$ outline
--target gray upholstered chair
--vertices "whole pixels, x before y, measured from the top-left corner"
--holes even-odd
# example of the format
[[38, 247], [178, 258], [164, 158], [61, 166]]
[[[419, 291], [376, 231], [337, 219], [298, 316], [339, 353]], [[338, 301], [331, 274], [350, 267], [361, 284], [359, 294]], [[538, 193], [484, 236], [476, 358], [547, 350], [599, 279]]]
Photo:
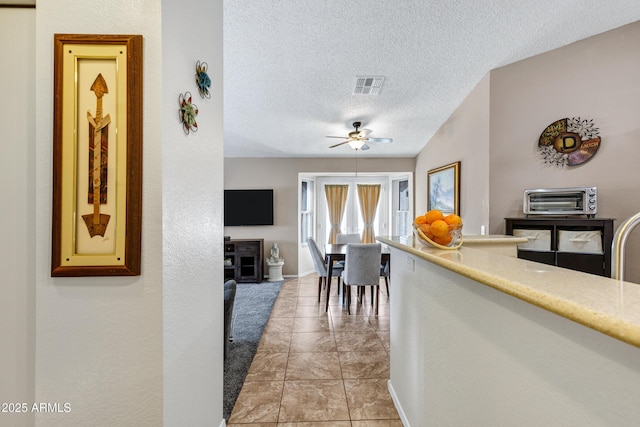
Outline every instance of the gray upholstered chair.
[[385, 282], [387, 294], [388, 298], [390, 296], [389, 291], [390, 266], [390, 261], [388, 261], [383, 264], [381, 264], [380, 272], [380, 276], [383, 277]]
[[[325, 262], [325, 258], [313, 238], [308, 238], [307, 241], [316, 272], [319, 276], [318, 289], [318, 303], [321, 299], [322, 289], [323, 283], [326, 288], [326, 298], [325, 311], [328, 311], [330, 291], [330, 285], [331, 279], [327, 280], [328, 271], [328, 267]], [[337, 277], [338, 281], [338, 290], [340, 285], [340, 276], [343, 270], [342, 266], [335, 265], [332, 270], [332, 277]]]
[[[360, 243], [361, 243], [361, 239], [360, 234], [354, 233], [356, 234], [346, 234], [340, 233], [336, 235], [336, 244]], [[345, 261], [341, 260], [336, 263], [336, 265], [343, 269], [344, 267], [344, 262]]]
[[357, 243], [361, 243], [361, 239], [360, 235], [356, 233], [357, 234], [337, 234], [336, 237], [336, 243], [339, 244]]
[[381, 243], [370, 243], [366, 244], [358, 243], [351, 243], [346, 246], [345, 266], [342, 277], [344, 292], [348, 312], [350, 315], [351, 291], [350, 287], [355, 286], [358, 288], [358, 295], [363, 299], [364, 293], [359, 291], [365, 286], [375, 287], [376, 291], [375, 302], [375, 314], [378, 314], [379, 287], [380, 275], [381, 247]]
[[[336, 239], [336, 244], [361, 243], [361, 238], [360, 234], [337, 234]], [[380, 265], [380, 276], [384, 278], [386, 287], [387, 295], [389, 295], [389, 287], [390, 267], [388, 262]], [[338, 264], [344, 267], [344, 262], [340, 261]], [[373, 293], [372, 296], [373, 299]]]

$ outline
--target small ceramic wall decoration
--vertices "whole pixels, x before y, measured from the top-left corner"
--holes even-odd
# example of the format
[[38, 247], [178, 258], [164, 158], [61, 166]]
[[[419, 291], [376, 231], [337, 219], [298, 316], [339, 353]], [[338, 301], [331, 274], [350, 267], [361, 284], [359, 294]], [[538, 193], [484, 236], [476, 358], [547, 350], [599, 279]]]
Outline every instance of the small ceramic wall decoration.
[[566, 118], [558, 120], [549, 125], [540, 135], [538, 145], [538, 149], [542, 160], [545, 165], [565, 168], [568, 166], [577, 166], [587, 161], [595, 154], [599, 147], [601, 140], [599, 133], [599, 128], [596, 128], [592, 120], [581, 120], [579, 116], [572, 118]]
[[198, 61], [196, 65], [196, 72], [195, 79], [200, 95], [203, 99], [206, 98], [210, 98], [209, 88], [211, 84], [211, 80], [207, 73], [208, 65], [206, 62], [202, 62]]
[[186, 92], [179, 95], [179, 114], [180, 120], [182, 124], [184, 132], [188, 135], [190, 131], [195, 132], [199, 129], [196, 121], [196, 117], [198, 113], [198, 107], [194, 104], [192, 104], [192, 97], [190, 92]]

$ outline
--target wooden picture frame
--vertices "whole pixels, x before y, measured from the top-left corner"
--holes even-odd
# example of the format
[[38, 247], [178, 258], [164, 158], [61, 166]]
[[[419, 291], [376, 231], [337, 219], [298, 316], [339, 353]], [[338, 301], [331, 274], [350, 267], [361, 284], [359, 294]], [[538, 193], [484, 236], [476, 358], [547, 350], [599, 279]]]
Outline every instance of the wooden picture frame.
[[141, 269], [142, 159], [142, 35], [88, 35], [54, 34], [53, 193], [51, 276], [125, 276], [140, 275]]
[[36, 0], [0, 0], [0, 8], [35, 8], [36, 4]]
[[460, 176], [461, 162], [460, 161], [430, 170], [427, 172], [427, 202], [428, 210], [437, 209], [441, 211], [446, 215], [453, 213], [460, 216]]

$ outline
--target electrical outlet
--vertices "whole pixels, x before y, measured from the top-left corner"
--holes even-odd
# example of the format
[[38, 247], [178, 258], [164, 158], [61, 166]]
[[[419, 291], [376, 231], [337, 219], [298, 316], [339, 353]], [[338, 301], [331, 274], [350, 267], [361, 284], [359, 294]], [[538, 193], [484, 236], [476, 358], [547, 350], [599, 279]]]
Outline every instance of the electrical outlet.
[[407, 256], [407, 269], [412, 272], [415, 271], [415, 261], [413, 257]]

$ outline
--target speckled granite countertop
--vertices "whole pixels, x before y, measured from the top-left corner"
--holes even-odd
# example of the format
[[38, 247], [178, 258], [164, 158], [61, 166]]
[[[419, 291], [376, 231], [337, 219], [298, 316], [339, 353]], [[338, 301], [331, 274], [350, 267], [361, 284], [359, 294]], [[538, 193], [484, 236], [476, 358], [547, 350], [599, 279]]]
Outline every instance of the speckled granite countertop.
[[[506, 256], [499, 256], [464, 244], [457, 250], [441, 250], [423, 244], [415, 238], [389, 237], [377, 237], [379, 241], [503, 292], [640, 348], [640, 284], [631, 283]], [[464, 236], [465, 242], [470, 241], [472, 236]], [[484, 238], [488, 236], [474, 236]]]
[[479, 244], [487, 245], [492, 244], [510, 244], [527, 243], [528, 239], [525, 237], [517, 237], [509, 235], [469, 235], [463, 234], [463, 247], [466, 243], [469, 246]]

